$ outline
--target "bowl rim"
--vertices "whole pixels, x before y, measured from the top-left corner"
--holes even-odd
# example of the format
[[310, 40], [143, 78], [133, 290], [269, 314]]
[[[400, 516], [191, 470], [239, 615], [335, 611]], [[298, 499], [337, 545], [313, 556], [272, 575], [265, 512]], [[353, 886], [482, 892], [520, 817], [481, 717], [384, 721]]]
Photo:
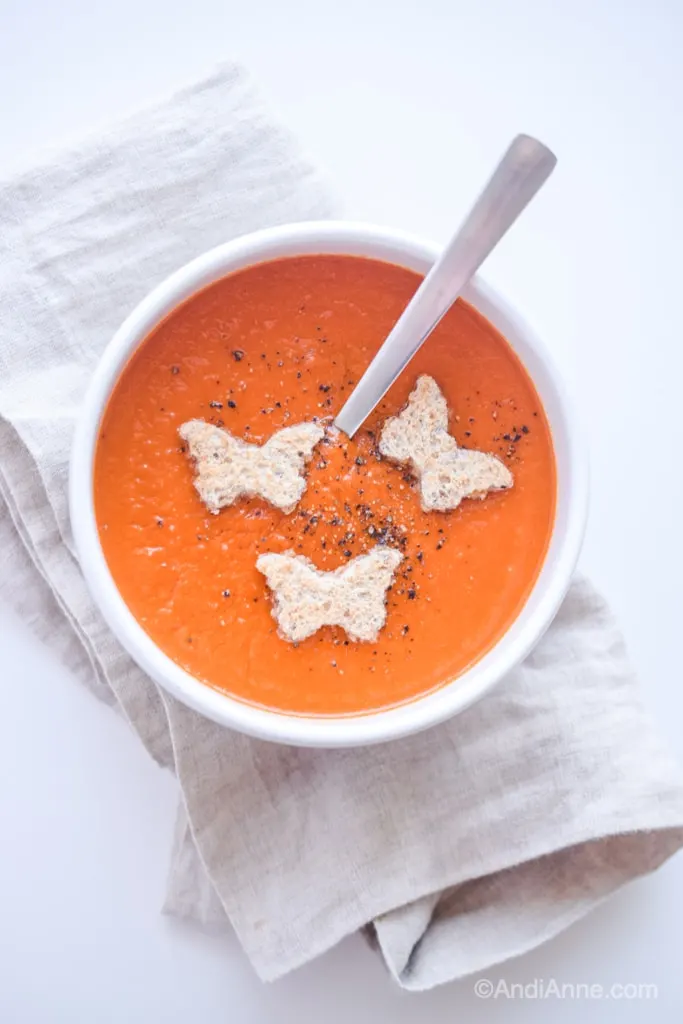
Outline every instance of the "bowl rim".
[[[72, 445], [69, 476], [69, 510], [76, 551], [86, 583], [108, 626], [127, 652], [156, 683], [187, 706], [219, 724], [257, 738], [297, 746], [330, 747], [359, 746], [396, 739], [435, 725], [465, 710], [497, 684], [528, 655], [552, 621], [568, 589], [582, 545], [588, 510], [588, 465], [585, 447], [566, 387], [548, 350], [501, 295], [476, 277], [462, 295], [491, 320], [492, 311], [523, 344], [545, 374], [563, 430], [568, 494], [563, 510], [563, 528], [551, 567], [549, 553], [531, 592], [511, 626], [488, 652], [456, 679], [396, 707], [343, 716], [306, 716], [253, 705], [217, 690], [191, 676], [159, 648], [134, 617], [117, 589], [100, 544], [94, 507], [93, 478], [94, 457], [101, 418], [114, 385], [136, 347], [169, 312], [206, 285], [237, 270], [283, 256], [322, 253], [363, 255], [424, 271], [439, 256], [439, 247], [403, 231], [361, 222], [341, 221], [314, 221], [282, 225], [247, 234], [208, 250], [169, 275], [141, 300], [113, 335], [95, 368], [78, 417]], [[555, 543], [561, 495], [558, 465], [558, 495], [551, 545]], [[519, 346], [509, 342], [519, 356]]]

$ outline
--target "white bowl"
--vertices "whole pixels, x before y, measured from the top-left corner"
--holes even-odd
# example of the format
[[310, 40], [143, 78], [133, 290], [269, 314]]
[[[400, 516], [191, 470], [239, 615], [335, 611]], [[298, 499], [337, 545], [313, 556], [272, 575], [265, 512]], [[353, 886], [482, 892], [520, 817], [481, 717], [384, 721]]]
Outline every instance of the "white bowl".
[[162, 318], [199, 289], [240, 268], [278, 257], [323, 253], [374, 257], [425, 274], [438, 255], [439, 248], [397, 231], [357, 223], [317, 222], [267, 229], [221, 245], [187, 264], [155, 288], [131, 313], [108, 344], [89, 386], [75, 434], [70, 471], [70, 509], [73, 532], [82, 569], [92, 594], [112, 631], [141, 668], [178, 700], [216, 722], [259, 738], [295, 745], [333, 747], [362, 745], [389, 740], [432, 726], [462, 711], [489, 691], [528, 654], [550, 624], [568, 588], [582, 542], [587, 511], [587, 463], [562, 383], [547, 351], [512, 310], [491, 289], [477, 280], [464, 291], [465, 297], [504, 335], [524, 364], [537, 389], [550, 424], [557, 466], [558, 488], [555, 524], [544, 564], [526, 604], [510, 628], [484, 657], [451, 683], [405, 705], [356, 716], [323, 717], [286, 714], [251, 705], [225, 695], [196, 680], [160, 650], [128, 610], [109, 571], [98, 537], [93, 494], [93, 463], [100, 421], [115, 383], [130, 356]]

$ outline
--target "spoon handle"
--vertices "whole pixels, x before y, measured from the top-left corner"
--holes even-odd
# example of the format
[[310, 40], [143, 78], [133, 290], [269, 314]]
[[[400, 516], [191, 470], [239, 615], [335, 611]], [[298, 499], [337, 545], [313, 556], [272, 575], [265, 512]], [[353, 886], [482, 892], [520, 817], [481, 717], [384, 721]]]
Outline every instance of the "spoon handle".
[[384, 342], [335, 420], [337, 427], [351, 437], [372, 411], [456, 299], [463, 288], [544, 183], [557, 163], [554, 154], [540, 142], [526, 135], [518, 135], [511, 144], [459, 230], [434, 265]]

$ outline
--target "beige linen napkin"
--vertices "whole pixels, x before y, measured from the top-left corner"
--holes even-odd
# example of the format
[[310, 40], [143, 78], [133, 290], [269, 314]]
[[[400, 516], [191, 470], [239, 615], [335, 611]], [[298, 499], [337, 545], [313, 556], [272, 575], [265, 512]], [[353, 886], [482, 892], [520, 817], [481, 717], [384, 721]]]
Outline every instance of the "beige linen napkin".
[[289, 137], [264, 116], [242, 72], [226, 66], [209, 79], [97, 139], [0, 187], [0, 592], [96, 695], [123, 711], [152, 756], [175, 771], [182, 795], [165, 909], [208, 922], [229, 919], [260, 977], [272, 979], [320, 954], [348, 933], [366, 926], [393, 976], [406, 988], [422, 989], [521, 953], [557, 933], [628, 880], [656, 868], [683, 843], [683, 785], [640, 701], [618, 632], [604, 603], [586, 581], [576, 581], [557, 619], [532, 656], [488, 698], [445, 726], [404, 741], [356, 751], [310, 751], [268, 745], [222, 730], [159, 692], [115, 643], [89, 598], [75, 558], [66, 511], [67, 460], [74, 418], [91, 370], [107, 340], [131, 307], [168, 272], [206, 248], [258, 226], [331, 214], [327, 192]]

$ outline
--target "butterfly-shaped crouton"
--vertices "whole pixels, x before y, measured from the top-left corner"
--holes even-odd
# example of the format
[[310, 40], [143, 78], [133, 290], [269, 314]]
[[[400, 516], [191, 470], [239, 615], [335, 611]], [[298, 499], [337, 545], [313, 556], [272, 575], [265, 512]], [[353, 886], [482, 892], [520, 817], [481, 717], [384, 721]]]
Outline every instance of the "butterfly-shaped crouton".
[[403, 557], [397, 550], [379, 545], [367, 554], [356, 557], [344, 566], [329, 572], [318, 570], [308, 558], [290, 552], [283, 554], [269, 553], [260, 555], [256, 563], [258, 570], [264, 574], [273, 598], [272, 612], [283, 638], [292, 642], [304, 640], [325, 625], [340, 625], [352, 641], [375, 641], [386, 620], [385, 594]]
[[484, 498], [489, 491], [510, 488], [513, 484], [512, 474], [498, 458], [490, 454], [459, 447], [455, 439], [448, 432], [448, 410], [445, 398], [434, 379], [424, 375], [419, 377], [406, 406], [398, 415], [387, 420], [380, 435], [379, 448], [382, 455], [398, 463], [409, 463], [418, 475], [422, 508], [426, 511], [436, 510], [443, 511], [456, 508], [463, 498]]
[[302, 423], [279, 430], [262, 446], [243, 441], [223, 429], [201, 420], [190, 420], [179, 428], [179, 435], [187, 444], [196, 472], [194, 484], [201, 500], [211, 513], [217, 514], [220, 509], [233, 503], [242, 496], [252, 497], [259, 496], [274, 506], [288, 513], [294, 510], [307, 485], [302, 472], [315, 447], [324, 435], [323, 429], [315, 423]]

